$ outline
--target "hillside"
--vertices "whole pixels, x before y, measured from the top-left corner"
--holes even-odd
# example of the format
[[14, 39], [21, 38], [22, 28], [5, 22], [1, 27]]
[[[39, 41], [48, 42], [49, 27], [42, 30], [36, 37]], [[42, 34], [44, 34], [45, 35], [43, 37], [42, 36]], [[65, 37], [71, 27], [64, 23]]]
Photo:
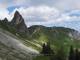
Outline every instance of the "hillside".
[[[79, 33], [78, 31], [74, 30], [75, 29], [65, 28], [65, 27], [45, 27], [45, 26], [38, 26], [38, 25], [32, 26], [28, 28], [31, 35], [30, 36], [32, 38], [33, 42], [35, 42], [42, 45], [44, 43], [49, 41], [51, 43], [52, 47], [54, 47], [57, 46], [59, 48], [59, 46], [64, 45], [64, 46], [70, 46], [70, 45], [73, 45], [76, 46], [75, 44], [76, 44], [76, 42], [79, 42], [80, 40], [78, 38], [76, 38], [76, 34]], [[77, 32], [74, 34], [74, 32]], [[77, 47], [80, 47], [80, 46], [77, 46]], [[75, 42], [75, 41], [77, 41]]]
[[[0, 28], [0, 58], [2, 58], [2, 60], [4, 59], [13, 60], [19, 60], [17, 59], [21, 60], [25, 60], [24, 59], [28, 60], [29, 59], [33, 59], [31, 57], [33, 53], [34, 55], [39, 53], [35, 50], [26, 46], [21, 42], [19, 38], [18, 38], [12, 34]], [[5, 56], [5, 57], [4, 58], [4, 56]]]

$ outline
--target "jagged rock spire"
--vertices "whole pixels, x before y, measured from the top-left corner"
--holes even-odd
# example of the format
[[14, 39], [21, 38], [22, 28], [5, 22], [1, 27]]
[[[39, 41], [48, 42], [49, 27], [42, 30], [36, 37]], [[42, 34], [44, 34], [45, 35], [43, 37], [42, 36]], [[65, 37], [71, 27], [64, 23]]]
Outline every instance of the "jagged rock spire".
[[17, 10], [14, 14], [14, 16], [11, 22], [11, 25], [15, 27], [16, 29], [16, 31], [21, 32], [22, 32], [22, 33], [27, 31], [27, 27], [22, 16], [21, 15]]

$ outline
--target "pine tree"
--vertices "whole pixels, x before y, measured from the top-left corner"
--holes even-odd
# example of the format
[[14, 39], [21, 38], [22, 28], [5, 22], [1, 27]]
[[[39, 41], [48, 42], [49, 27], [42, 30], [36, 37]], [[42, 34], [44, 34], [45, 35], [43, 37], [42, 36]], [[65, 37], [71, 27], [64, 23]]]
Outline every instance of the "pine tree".
[[50, 55], [54, 54], [53, 50], [51, 49], [50, 44], [48, 41], [45, 45], [45, 43], [43, 44], [41, 53], [45, 55]]
[[42, 54], [46, 54], [46, 44], [44, 43], [42, 47], [41, 55]]
[[78, 52], [79, 56], [79, 60], [80, 60], [80, 51]]
[[75, 60], [75, 56], [73, 46], [71, 46], [70, 49], [69, 56], [69, 60]]
[[75, 60], [79, 60], [79, 52], [77, 48], [76, 47], [75, 54]]

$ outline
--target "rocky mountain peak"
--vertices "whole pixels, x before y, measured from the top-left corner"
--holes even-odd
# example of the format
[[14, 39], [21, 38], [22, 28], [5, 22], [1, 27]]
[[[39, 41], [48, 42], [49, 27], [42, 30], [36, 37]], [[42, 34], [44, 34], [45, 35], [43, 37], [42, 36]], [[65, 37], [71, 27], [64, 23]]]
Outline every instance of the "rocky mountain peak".
[[15, 11], [15, 14], [21, 15], [20, 14], [18, 11]]
[[27, 27], [22, 16], [21, 15], [17, 10], [14, 14], [14, 16], [11, 22], [11, 25], [16, 28], [16, 29], [18, 32], [22, 32], [22, 33], [27, 31]]
[[16, 11], [13, 18], [11, 22], [12, 24], [12, 25], [16, 26], [17, 24], [24, 23], [24, 19], [23, 18], [18, 11]]

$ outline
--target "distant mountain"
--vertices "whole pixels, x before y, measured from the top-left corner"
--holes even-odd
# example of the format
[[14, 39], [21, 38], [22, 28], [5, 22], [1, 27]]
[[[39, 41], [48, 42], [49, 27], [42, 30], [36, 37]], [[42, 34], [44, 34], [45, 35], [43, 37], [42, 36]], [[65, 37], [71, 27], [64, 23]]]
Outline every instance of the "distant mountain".
[[64, 46], [66, 50], [69, 46], [71, 46], [72, 45], [78, 48], [80, 47], [80, 33], [77, 31], [73, 29], [62, 27], [47, 27], [39, 25], [34, 25], [36, 26], [32, 26], [28, 28], [28, 29], [30, 33], [31, 41], [32, 39], [35, 44], [39, 44], [42, 45], [43, 43], [50, 42], [50, 43], [52, 47], [53, 48], [57, 49], [62, 46]]
[[[62, 33], [63, 34], [74, 39], [78, 40], [79, 36], [80, 38], [80, 33], [77, 31], [73, 29], [62, 27], [47, 27], [39, 25], [35, 25], [28, 28], [28, 29], [30, 33], [32, 36], [32, 37], [35, 36], [36, 38], [35, 34], [39, 34], [36, 36], [40, 35], [41, 33], [47, 35], [49, 36], [47, 37], [51, 36], [54, 37], [56, 35], [57, 38], [59, 34], [60, 37]], [[39, 37], [40, 37], [41, 36], [39, 36]]]

